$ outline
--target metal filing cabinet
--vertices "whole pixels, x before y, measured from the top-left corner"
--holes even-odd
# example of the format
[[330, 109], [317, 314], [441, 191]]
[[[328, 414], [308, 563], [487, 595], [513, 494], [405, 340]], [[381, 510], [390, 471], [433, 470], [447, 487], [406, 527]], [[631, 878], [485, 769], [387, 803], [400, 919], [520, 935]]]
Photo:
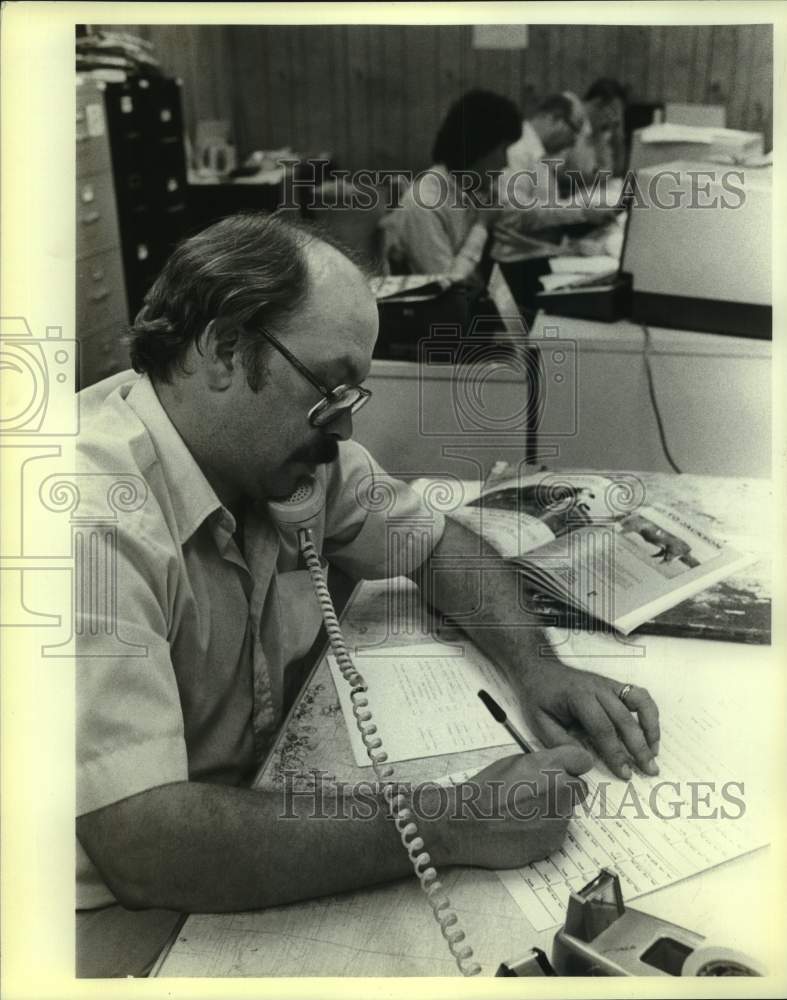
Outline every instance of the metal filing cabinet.
[[78, 387], [83, 388], [129, 366], [128, 352], [123, 337], [128, 321], [128, 313], [108, 135], [104, 105], [104, 94], [102, 85], [86, 81], [77, 87], [76, 108], [76, 287], [77, 337], [79, 342]]
[[181, 80], [150, 75], [130, 78], [125, 82], [108, 84], [104, 95], [117, 205], [126, 288], [130, 315], [134, 317], [142, 305], [144, 296], [176, 244], [187, 231], [186, 172], [183, 136]]

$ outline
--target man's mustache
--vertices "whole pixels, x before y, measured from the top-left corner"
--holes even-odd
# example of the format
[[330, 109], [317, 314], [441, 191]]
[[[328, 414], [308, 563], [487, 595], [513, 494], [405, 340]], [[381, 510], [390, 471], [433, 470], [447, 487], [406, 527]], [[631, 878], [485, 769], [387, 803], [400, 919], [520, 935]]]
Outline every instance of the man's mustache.
[[326, 438], [317, 445], [298, 449], [292, 456], [292, 460], [313, 465], [328, 464], [336, 460], [338, 456], [338, 440], [331, 438]]

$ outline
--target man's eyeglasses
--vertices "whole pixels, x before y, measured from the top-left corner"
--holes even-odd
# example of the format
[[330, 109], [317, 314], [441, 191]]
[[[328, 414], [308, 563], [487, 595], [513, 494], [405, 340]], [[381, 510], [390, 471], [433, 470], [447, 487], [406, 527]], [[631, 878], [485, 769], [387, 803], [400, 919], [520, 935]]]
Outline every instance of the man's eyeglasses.
[[372, 396], [371, 391], [360, 386], [342, 385], [329, 389], [273, 335], [262, 327], [258, 327], [259, 331], [288, 362], [322, 394], [323, 398], [308, 411], [308, 420], [312, 427], [323, 427], [336, 419], [347, 410], [354, 415]]

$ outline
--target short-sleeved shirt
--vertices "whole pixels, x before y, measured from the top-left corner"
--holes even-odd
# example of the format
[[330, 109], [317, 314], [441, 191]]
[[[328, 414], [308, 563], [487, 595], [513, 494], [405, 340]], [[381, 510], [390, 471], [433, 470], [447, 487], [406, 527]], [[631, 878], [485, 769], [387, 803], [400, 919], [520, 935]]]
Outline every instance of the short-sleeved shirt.
[[[236, 519], [219, 500], [163, 408], [149, 379], [125, 372], [80, 393], [82, 428], [78, 444], [81, 520], [89, 526], [93, 517], [108, 572], [94, 574], [98, 589], [77, 624], [77, 816], [163, 784], [191, 780], [239, 785], [248, 783], [260, 765], [282, 720], [285, 671], [309, 650], [322, 623], [319, 607], [299, 552], [296, 531], [274, 522], [265, 504], [249, 505], [244, 514], [242, 550], [236, 542]], [[324, 508], [311, 525], [314, 542], [324, 558], [356, 579], [388, 577], [390, 545], [397, 544], [396, 573], [407, 573], [419, 566], [442, 535], [443, 523], [408, 486], [387, 476], [359, 444], [342, 441], [337, 460], [316, 470], [326, 496]], [[85, 909], [116, 901], [78, 842], [77, 906]]]

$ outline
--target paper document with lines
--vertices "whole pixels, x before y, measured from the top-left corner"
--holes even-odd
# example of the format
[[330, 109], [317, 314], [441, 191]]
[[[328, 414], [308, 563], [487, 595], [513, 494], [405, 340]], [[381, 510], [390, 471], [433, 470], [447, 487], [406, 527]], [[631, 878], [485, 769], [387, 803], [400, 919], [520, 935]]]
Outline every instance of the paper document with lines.
[[[718, 692], [707, 692], [703, 699], [690, 699], [672, 707], [663, 721], [658, 777], [636, 774], [628, 783], [614, 777], [606, 768], [596, 767], [583, 776], [590, 789], [585, 803], [577, 808], [562, 848], [549, 858], [519, 869], [498, 872], [499, 877], [537, 931], [562, 923], [570, 890], [582, 888], [605, 865], [620, 874], [624, 898], [630, 899], [683, 879], [767, 844], [761, 825], [752, 819], [751, 785], [723, 760], [730, 713]], [[502, 728], [490, 718], [475, 693], [485, 687], [503, 705], [514, 723], [536, 747], [540, 745], [525, 721], [499, 669], [471, 645], [458, 655], [435, 641], [407, 646], [389, 646], [373, 654], [356, 653], [355, 662], [367, 685], [369, 705], [391, 762], [498, 746], [501, 756], [519, 752]], [[334, 662], [330, 662], [357, 764], [369, 763], [353, 720], [347, 686]], [[463, 772], [445, 779], [457, 783], [471, 776]]]
[[499, 871], [498, 876], [536, 929], [542, 930], [563, 922], [570, 890], [579, 890], [606, 865], [619, 873], [624, 899], [631, 899], [678, 881], [767, 844], [762, 827], [746, 814], [751, 803], [746, 800], [746, 781], [730, 779], [733, 773], [722, 763], [707, 736], [719, 726], [719, 719], [702, 705], [693, 712], [674, 713], [662, 729], [658, 777], [635, 774], [629, 782], [613, 779], [596, 767], [584, 777], [590, 789], [585, 803], [575, 811], [563, 846], [549, 858], [517, 870]]

